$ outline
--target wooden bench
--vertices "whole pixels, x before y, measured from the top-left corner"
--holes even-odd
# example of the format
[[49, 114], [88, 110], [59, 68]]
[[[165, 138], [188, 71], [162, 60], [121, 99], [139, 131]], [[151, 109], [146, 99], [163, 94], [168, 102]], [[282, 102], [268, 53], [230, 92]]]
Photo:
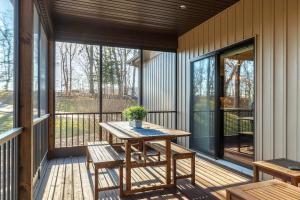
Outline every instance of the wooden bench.
[[[173, 174], [174, 184], [176, 184], [177, 180], [178, 179], [191, 178], [192, 185], [193, 184], [195, 184], [195, 152], [188, 149], [177, 144], [173, 143], [171, 143], [171, 151], [173, 163]], [[153, 149], [158, 152], [157, 157], [158, 155], [158, 159], [160, 162], [160, 155], [161, 153], [165, 153], [165, 142], [163, 141], [153, 141], [149, 142], [146, 142], [144, 146], [144, 156], [147, 157], [147, 147], [149, 147]], [[176, 171], [177, 173], [177, 160], [181, 160], [179, 159], [191, 159], [191, 174], [177, 176]]]
[[[87, 164], [87, 168], [89, 171], [89, 166], [91, 162], [93, 163], [95, 170], [95, 176], [94, 195], [95, 199], [98, 199], [100, 190], [101, 191], [119, 189], [120, 193], [120, 196], [123, 196], [123, 165], [124, 161], [107, 141], [100, 141], [98, 142], [89, 142], [87, 148], [87, 153], [86, 158]], [[119, 168], [119, 184], [118, 186], [114, 186], [102, 188], [99, 188], [98, 177], [99, 175], [98, 170], [102, 168], [110, 169], [113, 168]]]

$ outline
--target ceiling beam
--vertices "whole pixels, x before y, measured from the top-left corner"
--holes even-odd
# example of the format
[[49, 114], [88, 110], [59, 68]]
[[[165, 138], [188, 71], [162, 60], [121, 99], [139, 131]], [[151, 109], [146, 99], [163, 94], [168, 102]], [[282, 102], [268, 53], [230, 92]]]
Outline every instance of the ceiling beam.
[[57, 24], [55, 24], [55, 29], [54, 33], [55, 39], [59, 41], [74, 42], [86, 43], [91, 44], [98, 44], [115, 46], [137, 48], [147, 49], [151, 50], [155, 50], [176, 51], [178, 44], [178, 39], [176, 34], [172, 34], [150, 31], [146, 31], [134, 29], [132, 27], [118, 26], [111, 24], [96, 23], [95, 21], [66, 20], [62, 21], [62, 20]]

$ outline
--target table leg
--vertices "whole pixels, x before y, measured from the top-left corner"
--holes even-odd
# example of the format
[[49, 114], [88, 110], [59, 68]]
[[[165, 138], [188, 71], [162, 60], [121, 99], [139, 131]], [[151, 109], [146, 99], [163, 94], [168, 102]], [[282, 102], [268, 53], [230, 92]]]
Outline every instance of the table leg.
[[169, 185], [171, 184], [171, 141], [170, 139], [166, 139], [166, 163], [167, 161], [166, 168], [166, 184]]
[[258, 167], [254, 165], [253, 168], [253, 182], [259, 182], [259, 171]]
[[126, 141], [125, 144], [125, 158], [126, 174], [126, 192], [130, 191], [131, 189], [131, 143], [130, 141]]

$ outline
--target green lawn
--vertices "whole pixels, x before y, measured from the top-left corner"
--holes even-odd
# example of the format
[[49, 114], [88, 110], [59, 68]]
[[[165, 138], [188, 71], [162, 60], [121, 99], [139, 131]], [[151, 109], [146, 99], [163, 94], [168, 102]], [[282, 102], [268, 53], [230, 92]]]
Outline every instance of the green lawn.
[[13, 118], [12, 114], [2, 113], [0, 111], [0, 134], [6, 131], [11, 129], [12, 127], [13, 129]]

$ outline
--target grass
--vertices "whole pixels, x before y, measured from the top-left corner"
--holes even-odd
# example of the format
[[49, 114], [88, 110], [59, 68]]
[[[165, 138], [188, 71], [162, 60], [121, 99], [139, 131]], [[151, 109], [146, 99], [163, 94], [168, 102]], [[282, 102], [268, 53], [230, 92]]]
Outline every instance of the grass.
[[0, 113], [0, 134], [4, 132], [13, 128], [13, 118], [12, 114], [2, 113]]
[[[94, 112], [98, 112], [99, 110], [99, 100], [100, 99], [91, 97], [78, 96], [76, 97], [56, 97], [56, 111], [59, 112], [76, 112], [83, 113]], [[118, 98], [113, 98], [109, 99], [103, 99], [103, 112], [120, 112], [124, 110], [126, 108], [138, 104], [137, 100], [132, 99]]]
[[[11, 112], [0, 112], [0, 134], [13, 128], [13, 113], [11, 109]], [[1, 104], [13, 105], [13, 92], [11, 91], [1, 91], [0, 89], [0, 100]]]

